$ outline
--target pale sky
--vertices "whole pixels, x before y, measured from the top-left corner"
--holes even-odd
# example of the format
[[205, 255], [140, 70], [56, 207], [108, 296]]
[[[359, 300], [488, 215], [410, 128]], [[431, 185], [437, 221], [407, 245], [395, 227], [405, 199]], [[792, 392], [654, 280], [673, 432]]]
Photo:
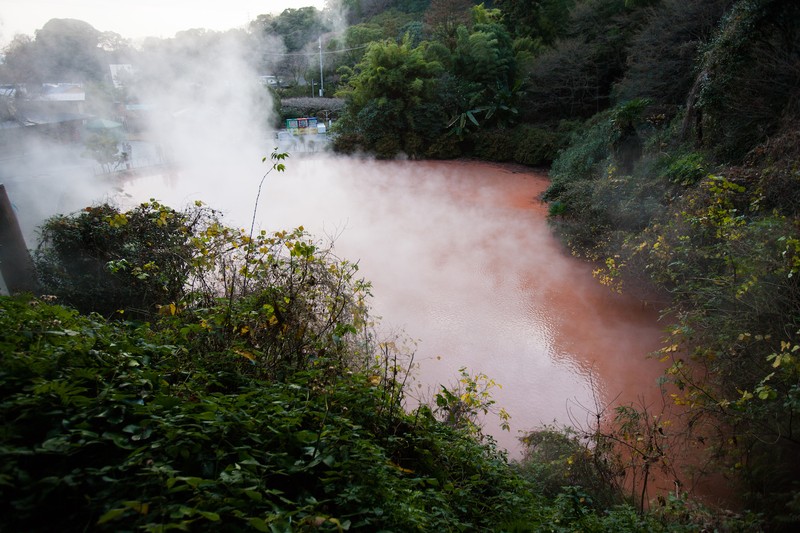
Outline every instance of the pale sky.
[[126, 38], [135, 40], [150, 36], [166, 38], [173, 37], [176, 32], [194, 28], [203, 28], [220, 31], [244, 26], [258, 15], [268, 13], [278, 14], [287, 8], [298, 8], [310, 6], [323, 10], [326, 0], [90, 0], [3, 0], [0, 4], [0, 47], [5, 47], [17, 33], [32, 35], [52, 18], [69, 18], [83, 20], [98, 30], [115, 32]]

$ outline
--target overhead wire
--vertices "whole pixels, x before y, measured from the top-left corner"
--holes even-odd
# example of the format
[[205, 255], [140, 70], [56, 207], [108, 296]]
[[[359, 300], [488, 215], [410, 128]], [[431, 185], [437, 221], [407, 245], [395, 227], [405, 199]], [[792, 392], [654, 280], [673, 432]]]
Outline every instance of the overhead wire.
[[280, 56], [282, 57], [295, 56], [318, 56], [320, 53], [324, 55], [331, 54], [340, 53], [367, 48], [370, 45], [363, 45], [361, 46], [331, 51], [327, 51], [303, 52], [281, 53], [274, 53], [266, 52], [262, 55]]

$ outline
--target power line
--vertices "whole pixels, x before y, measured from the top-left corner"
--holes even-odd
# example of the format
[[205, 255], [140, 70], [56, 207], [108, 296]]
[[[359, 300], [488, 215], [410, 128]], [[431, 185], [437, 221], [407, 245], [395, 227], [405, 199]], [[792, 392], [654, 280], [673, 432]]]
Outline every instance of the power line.
[[[279, 56], [283, 57], [294, 56], [316, 56], [321, 52], [315, 52], [279, 53], [272, 53], [266, 52], [262, 55]], [[322, 51], [321, 53], [326, 55], [340, 53], [367, 48], [370, 45], [362, 45], [362, 46], [331, 51]]]

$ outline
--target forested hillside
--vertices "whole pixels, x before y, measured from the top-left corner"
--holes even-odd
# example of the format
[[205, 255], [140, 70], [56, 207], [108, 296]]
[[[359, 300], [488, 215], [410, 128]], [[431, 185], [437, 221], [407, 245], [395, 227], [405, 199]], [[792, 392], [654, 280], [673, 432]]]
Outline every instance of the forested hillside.
[[711, 439], [718, 468], [729, 469], [745, 482], [745, 502], [766, 511], [778, 522], [797, 518], [798, 433], [794, 419], [798, 412], [798, 336], [800, 309], [797, 276], [800, 259], [798, 216], [798, 82], [800, 78], [800, 6], [793, 2], [664, 2], [640, 8], [641, 14], [628, 17], [640, 29], [629, 33], [624, 63], [608, 89], [609, 107], [592, 116], [575, 134], [551, 167], [552, 184], [545, 197], [550, 203], [552, 220], [573, 250], [598, 263], [597, 278], [620, 290], [645, 282], [661, 289], [670, 303], [664, 313], [675, 321], [662, 355], [669, 365], [664, 376], [681, 391], [672, 399], [690, 412], [693, 427], [705, 427], [686, 436], [691, 439]]

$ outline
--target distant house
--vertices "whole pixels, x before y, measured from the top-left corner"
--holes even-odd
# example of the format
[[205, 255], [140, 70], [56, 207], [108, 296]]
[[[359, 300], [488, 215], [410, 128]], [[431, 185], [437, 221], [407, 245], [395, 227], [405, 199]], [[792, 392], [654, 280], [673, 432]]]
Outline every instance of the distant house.
[[83, 85], [78, 83], [46, 83], [34, 91], [28, 91], [28, 97], [19, 104], [19, 116], [24, 119], [26, 126], [33, 127], [37, 133], [62, 142], [80, 142], [83, 122], [92, 116], [85, 114], [86, 94]]
[[34, 104], [38, 111], [53, 111], [61, 113], [67, 112], [72, 113], [83, 113], [85, 109], [86, 95], [83, 84], [77, 83], [44, 83], [39, 91], [33, 92], [29, 92], [28, 103]]
[[30, 87], [19, 85], [8, 85], [0, 86], [0, 154], [18, 154], [23, 147], [25, 140], [34, 137], [45, 137], [61, 142], [78, 142], [81, 138], [84, 121], [92, 117], [84, 113], [86, 95], [82, 84], [68, 83], [47, 83], [40, 86]]

